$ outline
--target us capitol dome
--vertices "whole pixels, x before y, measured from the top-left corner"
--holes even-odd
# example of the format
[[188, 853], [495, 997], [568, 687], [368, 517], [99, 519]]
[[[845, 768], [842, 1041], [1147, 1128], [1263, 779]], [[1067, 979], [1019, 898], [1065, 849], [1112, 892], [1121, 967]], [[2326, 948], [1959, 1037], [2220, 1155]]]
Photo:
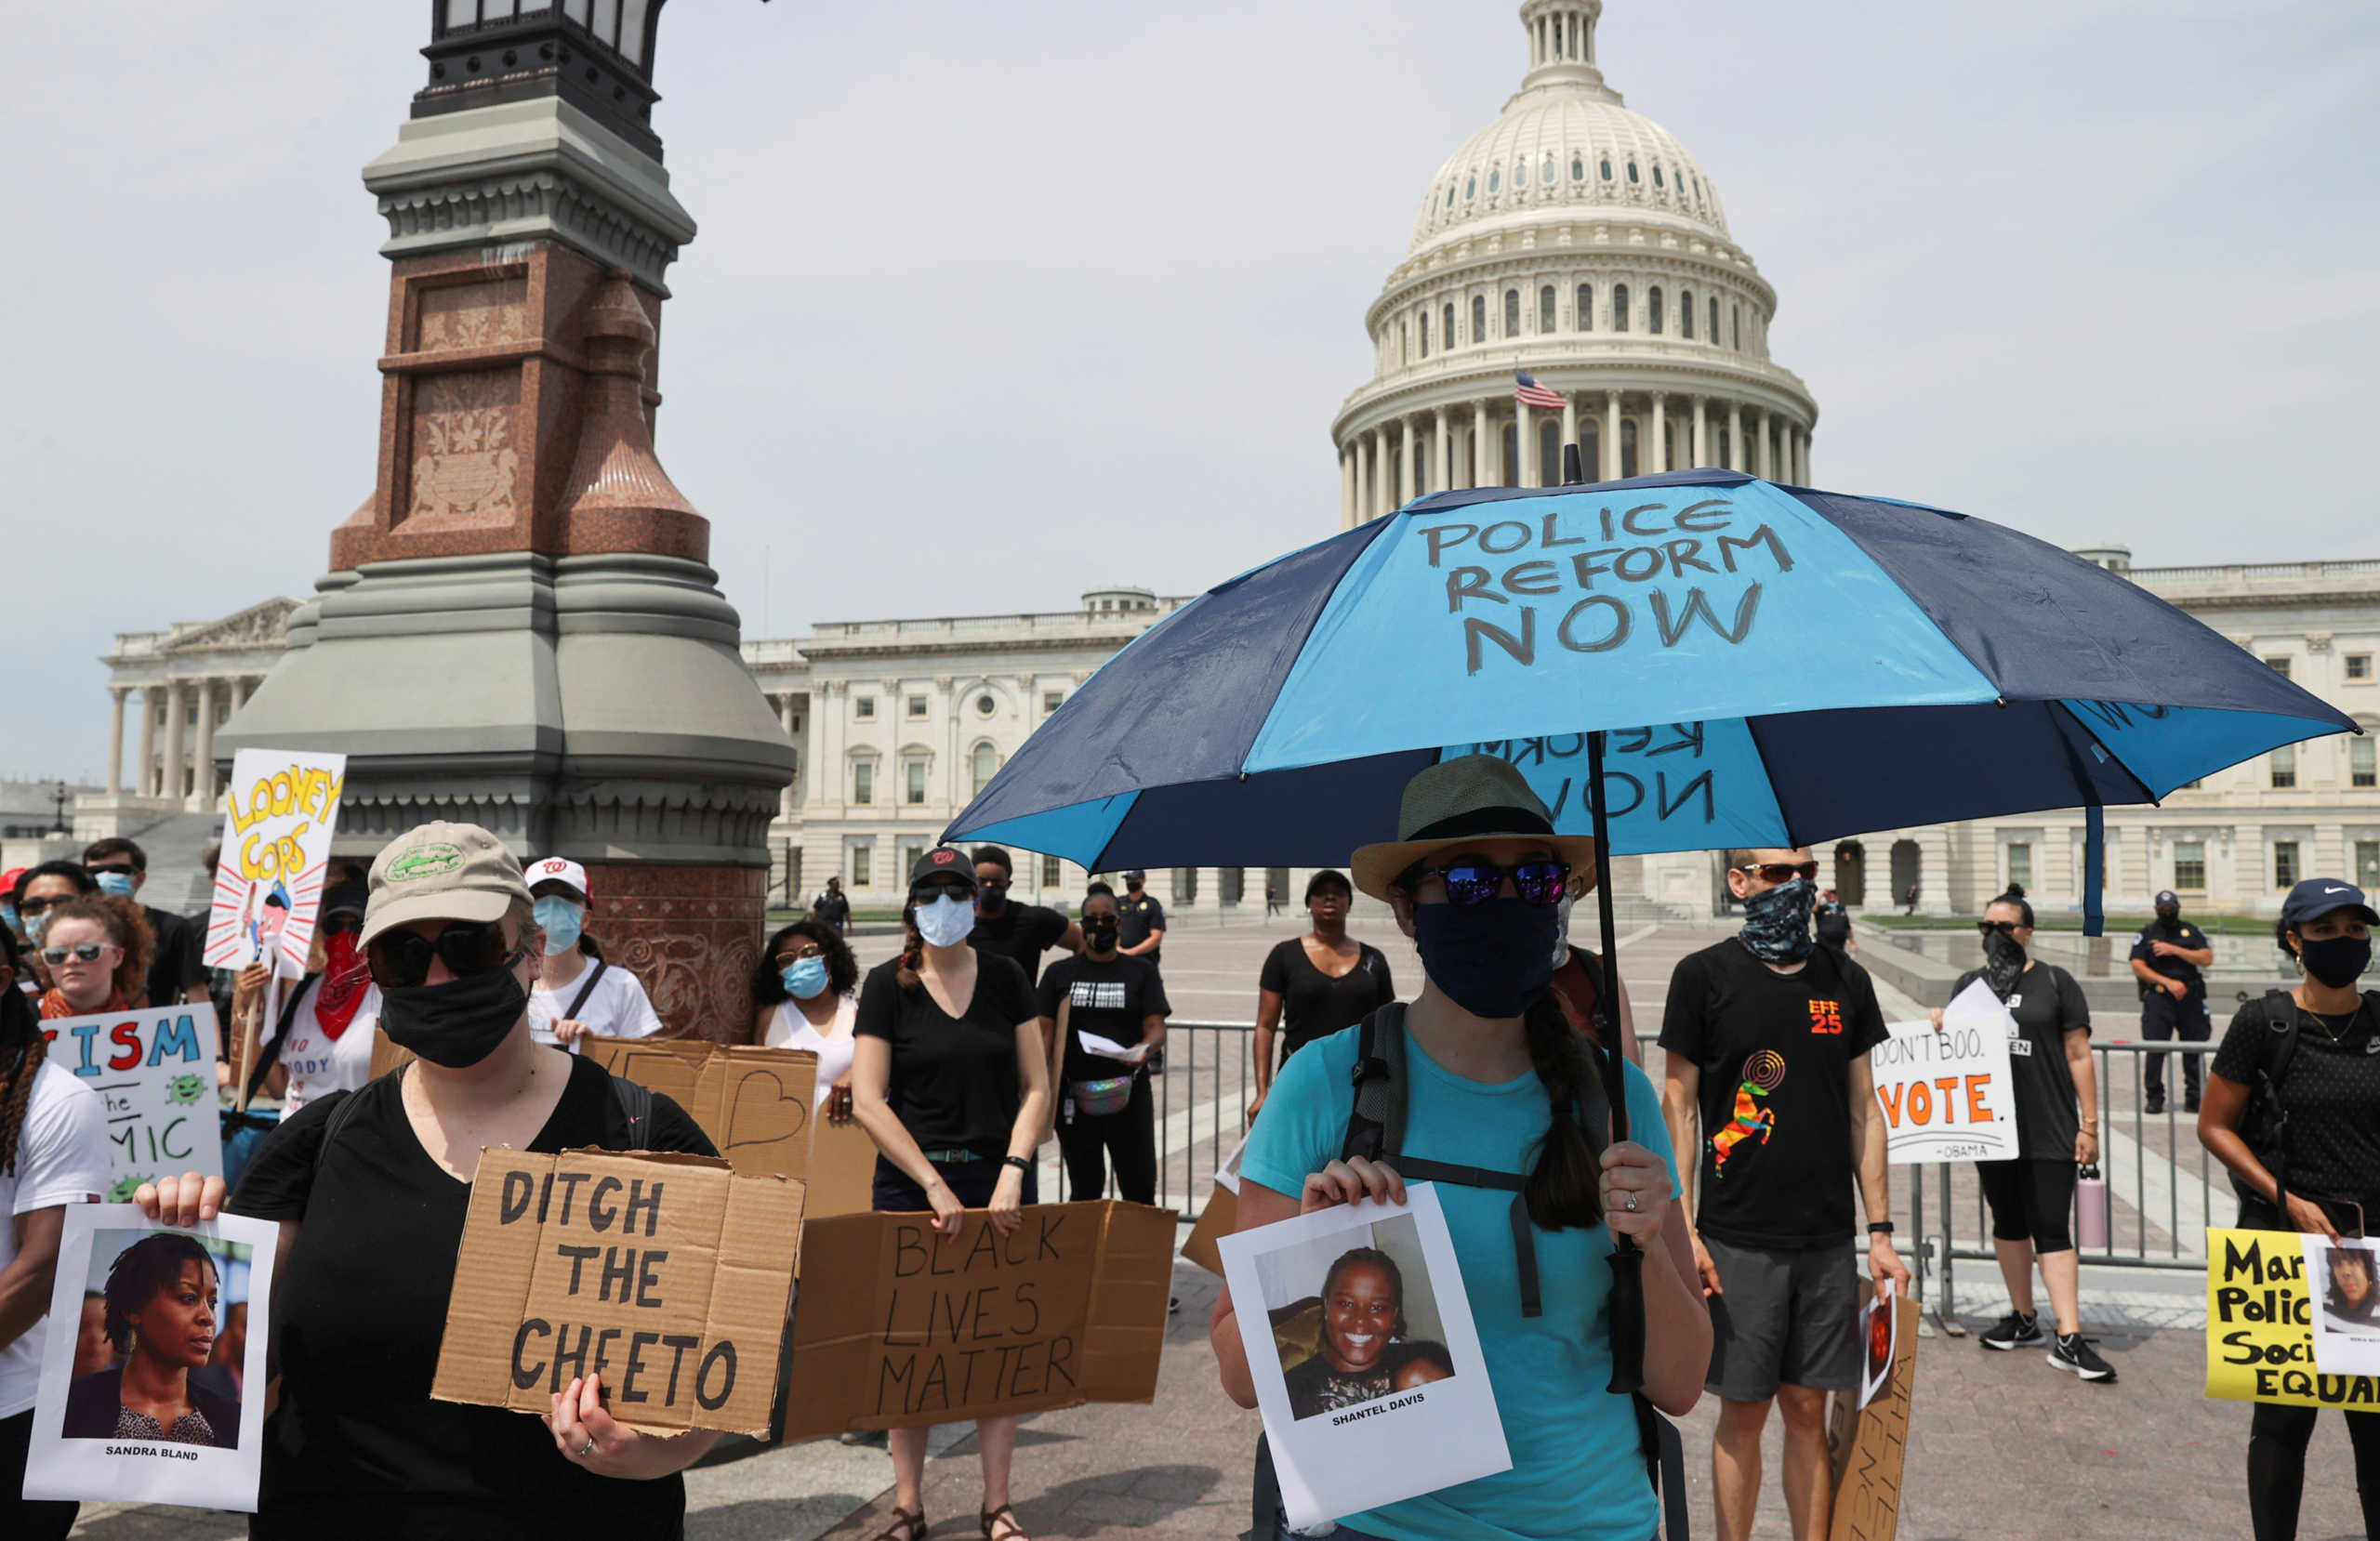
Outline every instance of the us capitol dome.
[[[1501, 116], [1448, 156], [1424, 191], [1408, 252], [1366, 315], [1376, 358], [1374, 377], [1347, 399], [1332, 424], [1342, 467], [1342, 527], [1382, 517], [1422, 493], [1486, 485], [1543, 486], [1562, 481], [1562, 446], [1576, 442], [1588, 481], [1714, 465], [1805, 484], [1817, 403], [1800, 378], [1770, 360], [1766, 339], [1777, 295], [1730, 233], [1717, 188], [1693, 154], [1667, 129], [1628, 108], [1599, 70], [1595, 34], [1603, 0], [1530, 0], [1520, 8], [1530, 66]], [[1560, 410], [1515, 402], [1516, 369], [1562, 398]]]

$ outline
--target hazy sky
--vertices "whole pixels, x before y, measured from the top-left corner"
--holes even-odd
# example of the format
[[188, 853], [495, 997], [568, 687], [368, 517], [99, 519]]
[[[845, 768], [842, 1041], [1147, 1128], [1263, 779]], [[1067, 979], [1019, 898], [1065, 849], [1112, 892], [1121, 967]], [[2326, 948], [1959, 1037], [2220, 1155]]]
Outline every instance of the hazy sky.
[[[1083, 587], [1122, 581], [1187, 594], [1336, 529], [1339, 489], [1328, 422], [1371, 367], [1361, 315], [1406, 246], [1421, 195], [1445, 155], [1496, 115], [1526, 65], [1510, 0], [1000, 0], [1000, 4], [676, 0], [662, 25], [656, 116], [678, 193], [702, 228], [671, 272], [661, 362], [661, 457], [713, 526], [713, 560], [751, 636], [854, 617], [1070, 608]], [[1960, 507], [2069, 545], [2125, 541], [2144, 563], [2372, 556], [2380, 273], [2373, 264], [2380, 9], [2360, 2], [1608, 0], [1598, 51], [1610, 82], [1692, 148], [1725, 196], [1734, 234], [1781, 295], [1771, 350], [1817, 394], [1816, 481]], [[0, 445], [7, 474], [14, 706], [0, 774], [99, 776], [106, 743], [110, 636], [312, 591], [331, 529], [372, 490], [386, 294], [385, 229], [356, 173], [389, 143], [424, 74], [422, 1], [101, 0], [21, 8], [6, 114], [14, 191], [0, 240], [8, 303]]]

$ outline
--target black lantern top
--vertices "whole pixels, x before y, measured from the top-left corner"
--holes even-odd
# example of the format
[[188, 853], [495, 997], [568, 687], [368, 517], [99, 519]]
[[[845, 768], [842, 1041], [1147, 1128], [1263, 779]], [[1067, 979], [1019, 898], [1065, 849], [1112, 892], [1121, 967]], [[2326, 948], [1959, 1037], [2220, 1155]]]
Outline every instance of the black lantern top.
[[430, 65], [429, 85], [414, 99], [413, 116], [420, 117], [526, 99], [559, 96], [659, 160], [662, 147], [649, 122], [657, 95], [650, 84], [656, 30], [665, 0], [432, 0], [432, 42], [423, 52]]

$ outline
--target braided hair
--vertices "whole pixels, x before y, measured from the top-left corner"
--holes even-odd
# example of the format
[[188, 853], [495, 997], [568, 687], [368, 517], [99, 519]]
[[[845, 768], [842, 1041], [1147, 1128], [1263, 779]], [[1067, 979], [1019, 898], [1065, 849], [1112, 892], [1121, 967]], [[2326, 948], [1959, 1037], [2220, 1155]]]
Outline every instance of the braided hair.
[[17, 1169], [20, 1141], [33, 1089], [48, 1047], [31, 998], [19, 988], [25, 962], [16, 939], [7, 927], [0, 927], [0, 954], [4, 954], [7, 978], [0, 983], [0, 1175], [13, 1176]]

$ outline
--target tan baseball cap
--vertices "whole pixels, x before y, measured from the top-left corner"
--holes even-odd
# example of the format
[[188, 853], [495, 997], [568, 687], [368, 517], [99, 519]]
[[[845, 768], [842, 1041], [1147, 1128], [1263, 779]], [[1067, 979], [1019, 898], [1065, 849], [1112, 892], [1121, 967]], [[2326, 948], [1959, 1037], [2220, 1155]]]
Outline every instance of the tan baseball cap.
[[391, 928], [427, 919], [453, 919], [486, 923], [500, 920], [517, 901], [525, 909], [532, 902], [518, 859], [499, 838], [476, 824], [435, 821], [416, 827], [389, 844], [376, 859], [369, 873], [369, 898], [360, 941], [364, 944]]

